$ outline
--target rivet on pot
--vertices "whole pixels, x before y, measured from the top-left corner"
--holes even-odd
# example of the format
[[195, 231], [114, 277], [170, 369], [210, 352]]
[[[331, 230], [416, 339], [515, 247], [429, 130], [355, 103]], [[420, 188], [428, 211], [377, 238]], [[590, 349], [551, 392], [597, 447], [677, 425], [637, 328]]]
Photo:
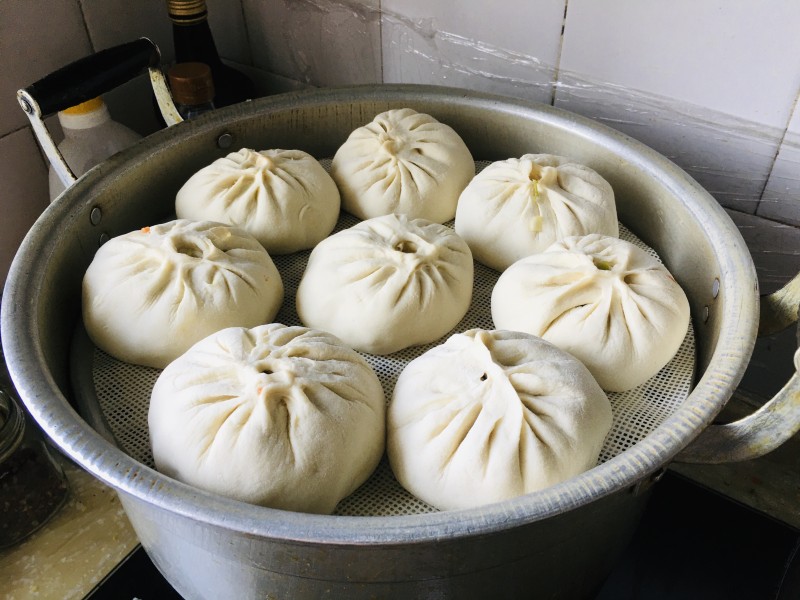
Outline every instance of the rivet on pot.
[[101, 222], [102, 218], [102, 210], [98, 207], [93, 207], [90, 213], [90, 220], [91, 224], [96, 226]]
[[703, 306], [703, 322], [707, 322], [709, 318], [710, 314], [710, 310], [708, 305]]
[[30, 102], [25, 98], [23, 97], [19, 97], [19, 100], [22, 107], [25, 113], [32, 114], [35, 112], [33, 107]]
[[230, 147], [233, 143], [233, 135], [229, 133], [224, 133], [218, 138], [217, 143], [218, 147], [222, 149], [226, 149]]
[[110, 237], [106, 232], [100, 234], [98, 241], [98, 246], [102, 246], [104, 244], [108, 241], [109, 241]]
[[712, 296], [715, 300], [717, 298], [720, 290], [720, 282], [719, 278], [715, 278], [712, 284]]

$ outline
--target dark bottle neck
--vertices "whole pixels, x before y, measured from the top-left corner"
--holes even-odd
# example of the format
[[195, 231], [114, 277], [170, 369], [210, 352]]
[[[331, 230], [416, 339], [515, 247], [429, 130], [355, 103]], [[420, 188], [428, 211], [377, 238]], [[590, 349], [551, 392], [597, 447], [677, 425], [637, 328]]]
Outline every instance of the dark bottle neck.
[[254, 97], [254, 86], [252, 81], [242, 73], [224, 64], [219, 55], [207, 18], [206, 0], [167, 0], [169, 16], [172, 22], [175, 63], [192, 62], [206, 63], [211, 69], [216, 91], [215, 106], [222, 107]]
[[202, 21], [189, 25], [181, 25], [173, 23], [173, 34], [176, 63], [189, 62], [202, 62], [214, 68], [222, 63], [207, 21]]
[[214, 68], [218, 66], [221, 62], [208, 22], [206, 4], [204, 0], [167, 0], [169, 16], [172, 24], [176, 63], [191, 62], [202, 62]]

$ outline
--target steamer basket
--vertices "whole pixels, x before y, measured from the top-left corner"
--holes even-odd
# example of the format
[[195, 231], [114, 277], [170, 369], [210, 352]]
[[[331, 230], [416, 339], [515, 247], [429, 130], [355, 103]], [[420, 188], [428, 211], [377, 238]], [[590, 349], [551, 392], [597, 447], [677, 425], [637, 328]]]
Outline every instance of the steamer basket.
[[[664, 157], [628, 137], [589, 120], [546, 106], [452, 89], [400, 85], [318, 90], [266, 98], [219, 110], [155, 134], [89, 172], [48, 208], [29, 233], [14, 261], [3, 298], [2, 333], [11, 375], [27, 408], [62, 451], [87, 470], [116, 489], [145, 550], [173, 586], [186, 598], [468, 598], [503, 597], [582, 598], [594, 594], [633, 534], [650, 488], [670, 461], [708, 427], [730, 397], [747, 365], [758, 329], [759, 301], [754, 266], [740, 235], [724, 211], [696, 182]], [[696, 351], [696, 375], [692, 392], [644, 437], [584, 474], [540, 492], [475, 509], [389, 516], [307, 515], [253, 506], [201, 491], [165, 477], [119, 448], [106, 428], [106, 414], [72, 392], [86, 383], [71, 374], [80, 319], [80, 281], [100, 241], [171, 217], [176, 189], [197, 169], [237, 148], [300, 148], [317, 157], [331, 156], [351, 131], [384, 110], [410, 106], [452, 126], [463, 137], [476, 159], [490, 161], [536, 152], [566, 155], [601, 172], [615, 190], [620, 221], [659, 255], [689, 295]], [[756, 438], [749, 422], [742, 428], [751, 437], [740, 444], [760, 445], [762, 438], [784, 439], [797, 430], [798, 415], [781, 423], [783, 434], [763, 430]], [[712, 438], [715, 425], [694, 460], [728, 460], [730, 450]], [[769, 407], [797, 404], [797, 375]]]

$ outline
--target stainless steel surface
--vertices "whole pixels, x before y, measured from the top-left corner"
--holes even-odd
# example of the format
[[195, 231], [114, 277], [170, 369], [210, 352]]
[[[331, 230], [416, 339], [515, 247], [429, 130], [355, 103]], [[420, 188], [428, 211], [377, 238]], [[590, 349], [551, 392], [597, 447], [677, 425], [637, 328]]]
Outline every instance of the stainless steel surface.
[[166, 78], [160, 68], [152, 66], [148, 68], [149, 77], [161, 115], [167, 125], [172, 126], [185, 120], [181, 116], [175, 104], [168, 84]]
[[759, 327], [759, 335], [764, 336], [779, 332], [797, 322], [800, 309], [800, 274], [798, 274], [781, 289], [773, 293], [762, 297]]
[[[262, 99], [223, 109], [155, 134], [89, 172], [48, 208], [26, 238], [12, 266], [3, 303], [2, 326], [11, 373], [30, 412], [63, 450], [96, 476], [115, 487], [145, 548], [178, 591], [190, 598], [249, 597], [304, 598], [328, 594], [334, 597], [516, 597], [529, 591], [545, 597], [585, 597], [595, 591], [632, 534], [647, 495], [632, 492], [659, 471], [708, 426], [730, 397], [748, 362], [758, 326], [758, 292], [754, 267], [739, 233], [724, 211], [700, 186], [669, 161], [643, 145], [592, 121], [549, 107], [458, 90], [392, 85], [321, 90]], [[70, 339], [79, 315], [81, 278], [103, 234], [113, 236], [169, 217], [177, 189], [194, 171], [226, 152], [216, 145], [221, 135], [230, 134], [234, 146], [300, 148], [318, 157], [331, 156], [350, 132], [383, 110], [406, 106], [431, 114], [460, 132], [476, 159], [497, 160], [532, 152], [564, 154], [599, 171], [616, 191], [619, 219], [658, 253], [687, 292], [691, 304], [698, 351], [698, 383], [683, 405], [641, 442], [586, 473], [544, 491], [478, 509], [392, 517], [356, 517], [300, 515], [243, 504], [196, 490], [167, 478], [129, 457], [91, 428], [71, 407], [68, 371]], [[90, 217], [93, 207], [102, 209], [103, 220], [94, 226]]]
[[800, 430], [800, 348], [794, 354], [795, 373], [790, 380], [775, 396], [753, 413], [732, 423], [715, 425], [710, 426], [687, 448], [678, 455], [677, 459], [682, 462], [713, 464], [750, 460], [763, 456], [781, 446]]
[[65, 187], [69, 187], [76, 181], [76, 177], [66, 162], [44, 123], [44, 117], [38, 103], [28, 91], [20, 89], [17, 93], [17, 100], [30, 121], [32, 129], [48, 161], [52, 166], [59, 179]]

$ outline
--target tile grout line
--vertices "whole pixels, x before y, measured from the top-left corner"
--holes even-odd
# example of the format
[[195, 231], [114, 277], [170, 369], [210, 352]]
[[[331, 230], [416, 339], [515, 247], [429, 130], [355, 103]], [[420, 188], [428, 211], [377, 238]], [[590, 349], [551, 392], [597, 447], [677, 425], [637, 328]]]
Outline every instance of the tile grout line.
[[759, 195], [759, 200], [753, 214], [757, 216], [768, 185], [775, 168], [776, 163], [789, 131], [789, 127], [796, 112], [800, 110], [800, 88], [795, 97], [782, 134], [772, 158], [771, 165], [763, 186]]
[[248, 58], [249, 62], [249, 66], [255, 67], [254, 62], [254, 54], [252, 46], [250, 30], [247, 18], [243, 0], [239, 0], [240, 14], [244, 25], [246, 46], [249, 54]]
[[[41, 145], [29, 122], [25, 125], [5, 135], [0, 136], [0, 141], [13, 134], [21, 131], [26, 130], [33, 140], [39, 157], [43, 166], [46, 171], [50, 169], [50, 162]], [[92, 52], [97, 52], [96, 47], [93, 41], [88, 25], [83, 4], [83, 0], [75, 0], [80, 13], [83, 26]]]
[[31, 130], [30, 124], [24, 124], [17, 128], [0, 135], [0, 142], [7, 139], [11, 136], [24, 130]]
[[383, 26], [384, 20], [383, 15], [382, 4], [383, 0], [378, 0], [377, 3], [378, 25], [378, 32], [379, 42], [378, 46], [380, 54], [380, 79], [379, 83], [384, 84], [385, 82], [385, 73], [384, 54], [383, 39], [384, 35]]
[[92, 38], [91, 32], [86, 19], [86, 12], [83, 4], [85, 0], [76, 0], [81, 16], [81, 21], [84, 27], [90, 46], [92, 52], [94, 53], [98, 52], [96, 46]]
[[558, 80], [560, 76], [560, 64], [564, 41], [567, 21], [568, 1], [570, 0], [564, 0], [564, 11], [562, 20], [561, 33], [559, 40], [558, 52], [556, 56], [555, 63], [553, 70], [552, 88], [551, 92], [550, 105], [555, 106], [558, 84]]
[[40, 160], [46, 171], [51, 166], [29, 122], [4, 134], [0, 135], [0, 143], [10, 139], [12, 136], [21, 132], [27, 132], [34, 142], [35, 147]]

